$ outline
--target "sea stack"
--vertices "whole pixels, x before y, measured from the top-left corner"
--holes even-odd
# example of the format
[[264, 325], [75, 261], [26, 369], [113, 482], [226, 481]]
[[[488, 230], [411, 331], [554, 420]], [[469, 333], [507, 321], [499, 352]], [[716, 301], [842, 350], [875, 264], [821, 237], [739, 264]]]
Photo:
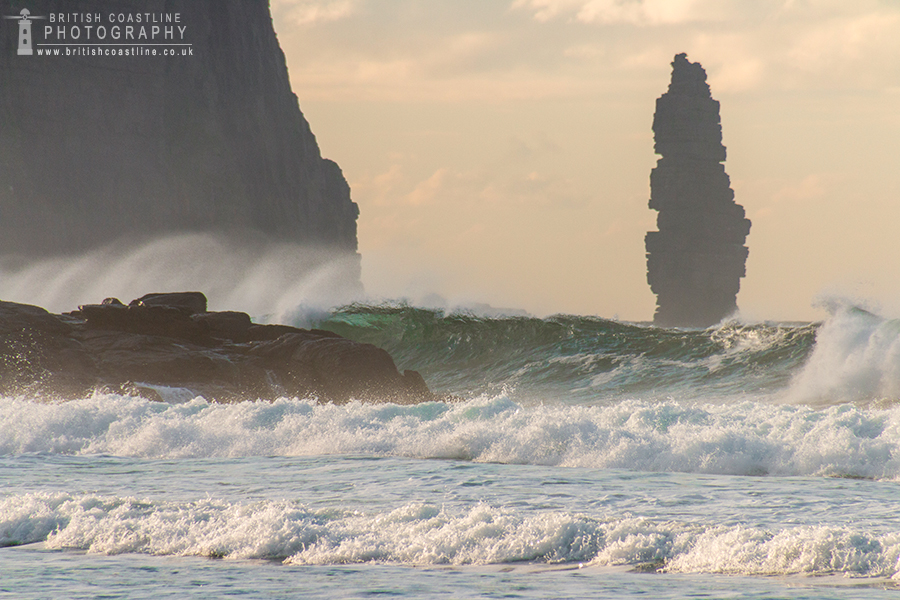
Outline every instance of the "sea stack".
[[357, 209], [339, 165], [323, 157], [291, 87], [286, 62], [274, 30], [268, 2], [261, 0], [224, 1], [219, 0], [14, 0], [4, 4], [0, 33], [0, 254], [34, 256], [69, 254], [107, 243], [116, 238], [146, 238], [170, 233], [205, 232], [290, 243], [357, 255]]
[[657, 222], [658, 231], [648, 232], [645, 239], [648, 270], [647, 280], [657, 297], [654, 324], [659, 326], [704, 327], [713, 325], [737, 311], [736, 298], [745, 269], [748, 248], [744, 244], [751, 225], [742, 207], [736, 203], [724, 165], [726, 150], [722, 142], [719, 102], [712, 98], [705, 71], [699, 63], [691, 63], [684, 52], [675, 56], [669, 90], [657, 99], [653, 125], [656, 154], [662, 155], [650, 175], [651, 189], [650, 208], [659, 211]]

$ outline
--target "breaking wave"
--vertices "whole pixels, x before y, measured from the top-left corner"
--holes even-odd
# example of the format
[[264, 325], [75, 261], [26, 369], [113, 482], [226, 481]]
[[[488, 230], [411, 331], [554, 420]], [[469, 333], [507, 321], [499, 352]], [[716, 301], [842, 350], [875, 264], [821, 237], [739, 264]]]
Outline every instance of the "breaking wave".
[[130, 396], [98, 395], [91, 398], [51, 404], [8, 398], [0, 400], [0, 455], [43, 454], [99, 455], [150, 458], [347, 455], [457, 460], [494, 463], [625, 469], [642, 471], [739, 475], [818, 476], [900, 480], [900, 406], [878, 409], [842, 405], [822, 409], [746, 401], [733, 404], [709, 404], [631, 400], [608, 406], [524, 405], [503, 396], [405, 406], [378, 404], [319, 405], [311, 400], [282, 399], [274, 402], [210, 403], [200, 398], [178, 405], [154, 402]]
[[589, 317], [560, 315], [542, 319], [524, 316], [491, 318], [465, 312], [448, 313], [398, 304], [376, 306], [354, 305], [336, 310], [317, 326], [386, 348], [404, 368], [417, 368], [436, 391], [472, 395], [510, 391], [519, 399], [571, 403], [594, 403], [632, 398], [731, 398], [737, 395], [759, 396], [784, 389], [815, 346], [817, 324], [744, 324], [733, 322], [704, 330], [666, 329]]
[[601, 518], [564, 511], [525, 513], [484, 503], [454, 509], [427, 503], [410, 503], [385, 512], [311, 508], [294, 501], [229, 502], [211, 499], [183, 502], [60, 492], [27, 494], [0, 499], [0, 547], [41, 542], [50, 549], [77, 549], [106, 554], [136, 553], [225, 558], [280, 560], [289, 564], [320, 565], [374, 562], [427, 565], [485, 565], [527, 561], [607, 566], [627, 566], [678, 573], [719, 573], [753, 575], [824, 575], [837, 573], [860, 577], [899, 578], [900, 533], [873, 533], [840, 526], [794, 526], [775, 531], [745, 525], [726, 526], [670, 521], [662, 522], [620, 514]]

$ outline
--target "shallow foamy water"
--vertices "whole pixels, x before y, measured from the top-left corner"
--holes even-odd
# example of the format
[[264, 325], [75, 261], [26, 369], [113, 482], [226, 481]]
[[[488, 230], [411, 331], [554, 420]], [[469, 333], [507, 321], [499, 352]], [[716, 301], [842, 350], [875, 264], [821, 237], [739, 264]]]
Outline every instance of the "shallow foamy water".
[[[0, 561], [4, 565], [3, 590], [42, 598], [54, 587], [68, 597], [152, 597], [161, 593], [185, 597], [293, 597], [300, 588], [307, 597], [366, 597], [376, 593], [415, 597], [680, 597], [697, 593], [746, 598], [870, 598], [893, 587], [900, 550], [900, 496], [896, 482], [816, 477], [764, 477], [652, 472], [359, 455], [206, 457], [173, 459], [74, 454], [34, 453], [0, 457]], [[137, 585], [142, 596], [126, 592]]]

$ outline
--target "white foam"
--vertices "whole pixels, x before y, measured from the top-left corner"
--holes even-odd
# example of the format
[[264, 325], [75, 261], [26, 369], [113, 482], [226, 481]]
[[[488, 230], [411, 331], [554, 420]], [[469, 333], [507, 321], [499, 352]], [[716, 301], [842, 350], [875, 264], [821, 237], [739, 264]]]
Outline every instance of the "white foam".
[[89, 398], [59, 403], [37, 402], [21, 398], [0, 398], [0, 456], [26, 453], [91, 454], [155, 458], [267, 456], [300, 456], [338, 454], [457, 459], [484, 462], [738, 475], [800, 475], [900, 479], [900, 407], [880, 409], [843, 405], [819, 409], [745, 401], [729, 405], [627, 400], [611, 406], [519, 405], [503, 395], [460, 402], [434, 402], [411, 406], [375, 404], [320, 405], [311, 400], [281, 399], [274, 402], [210, 403], [199, 397], [183, 404], [170, 404], [111, 394], [97, 394]]
[[797, 403], [821, 405], [849, 402], [900, 401], [900, 320], [886, 319], [857, 307], [837, 304], [832, 306], [832, 315], [817, 332], [815, 348], [807, 363], [795, 379], [787, 394], [787, 400]]
[[564, 511], [525, 511], [501, 508], [484, 503], [452, 509], [431, 504], [411, 503], [380, 512], [330, 509], [312, 510], [300, 503], [288, 501], [231, 502], [209, 499], [192, 502], [178, 502], [89, 494], [36, 493], [0, 499], [0, 546], [43, 542], [46, 549], [77, 549], [106, 554], [135, 553], [253, 559], [280, 559], [288, 563], [324, 565], [371, 562], [428, 565], [480, 565], [527, 561], [546, 563], [586, 563], [602, 566], [629, 566], [649, 564], [669, 572], [743, 574], [747, 575], [830, 574], [871, 577], [899, 577], [900, 533], [874, 534], [845, 527], [799, 526], [772, 531], [740, 525], [724, 526], [675, 521], [660, 522], [626, 515], [597, 518]]
[[818, 575], [840, 573], [861, 576], [898, 577], [898, 558], [900, 554], [900, 534], [873, 535], [847, 528], [820, 526], [795, 527], [775, 532], [740, 526], [713, 528], [701, 532], [676, 536], [673, 555], [666, 565], [666, 571], [689, 573], [703, 572], [756, 575], [813, 574]]

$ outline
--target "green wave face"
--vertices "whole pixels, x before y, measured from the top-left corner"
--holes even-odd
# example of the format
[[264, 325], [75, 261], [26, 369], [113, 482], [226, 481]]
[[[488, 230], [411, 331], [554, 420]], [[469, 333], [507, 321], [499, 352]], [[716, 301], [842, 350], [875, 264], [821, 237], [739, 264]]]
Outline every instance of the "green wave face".
[[375, 344], [391, 352], [401, 369], [417, 369], [435, 391], [467, 397], [504, 391], [522, 401], [552, 399], [556, 401], [593, 404], [630, 398], [712, 398], [739, 395], [769, 395], [785, 388], [814, 348], [818, 324], [726, 324], [703, 330], [666, 329], [589, 317], [559, 315], [547, 318], [521, 317], [488, 318], [466, 313], [449, 313], [401, 304], [385, 305], [353, 305], [337, 309], [316, 326], [359, 341]]

